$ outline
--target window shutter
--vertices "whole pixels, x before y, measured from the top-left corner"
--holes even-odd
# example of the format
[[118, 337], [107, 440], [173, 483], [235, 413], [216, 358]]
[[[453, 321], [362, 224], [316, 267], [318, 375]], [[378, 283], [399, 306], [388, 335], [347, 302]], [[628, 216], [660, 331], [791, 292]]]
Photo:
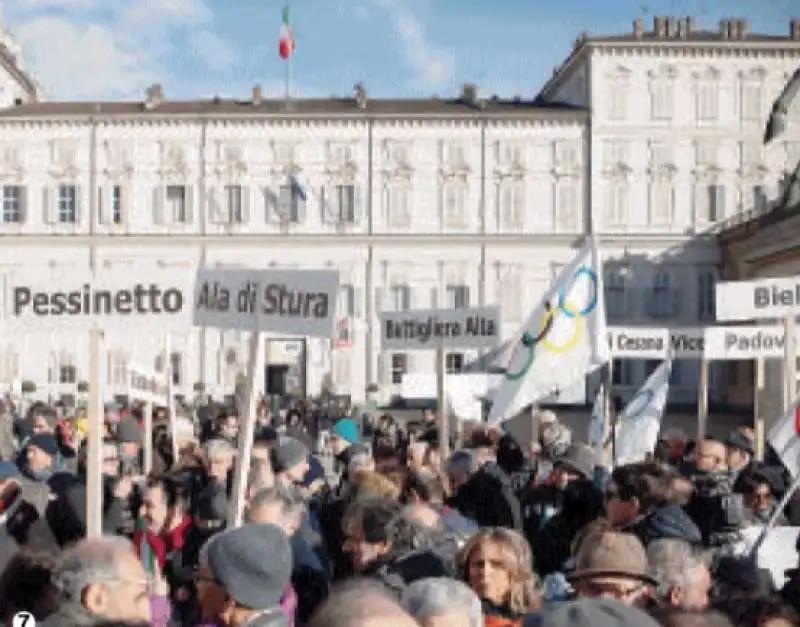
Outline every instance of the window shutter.
[[267, 186], [263, 188], [263, 194], [265, 205], [265, 218], [268, 223], [276, 223], [280, 222], [279, 205], [279, 199], [277, 193], [270, 187]]
[[132, 217], [131, 211], [132, 207], [133, 192], [134, 190], [130, 182], [121, 185], [120, 189], [121, 197], [120, 217], [122, 225], [130, 225]]
[[355, 287], [353, 289], [353, 315], [355, 318], [359, 318], [363, 317], [364, 313], [364, 292], [361, 288]]
[[81, 224], [82, 220], [83, 206], [83, 187], [79, 185], [75, 185], [74, 188], [75, 201], [74, 214], [74, 224]]
[[154, 224], [159, 225], [165, 225], [165, 219], [164, 202], [165, 198], [164, 189], [160, 184], [153, 189], [152, 198], [153, 220]]
[[194, 189], [193, 185], [186, 185], [184, 189], [185, 189], [185, 224], [192, 225], [194, 224]]
[[20, 196], [19, 201], [19, 224], [26, 224], [28, 219], [28, 190], [27, 186], [22, 185], [19, 189]]
[[47, 186], [42, 189], [42, 204], [44, 215], [44, 221], [48, 224], [54, 224], [58, 222], [57, 207], [57, 200], [55, 194], [55, 190], [52, 188]]
[[297, 223], [301, 224], [305, 223], [306, 219], [306, 208], [307, 202], [299, 196], [294, 199], [296, 203], [297, 207]]
[[241, 192], [241, 220], [242, 224], [246, 224], [250, 222], [251, 218], [251, 189], [249, 185], [243, 185]]
[[109, 201], [112, 198], [109, 187], [101, 185], [97, 186], [97, 221], [99, 225], [109, 224], [111, 221], [110, 217], [111, 209]]

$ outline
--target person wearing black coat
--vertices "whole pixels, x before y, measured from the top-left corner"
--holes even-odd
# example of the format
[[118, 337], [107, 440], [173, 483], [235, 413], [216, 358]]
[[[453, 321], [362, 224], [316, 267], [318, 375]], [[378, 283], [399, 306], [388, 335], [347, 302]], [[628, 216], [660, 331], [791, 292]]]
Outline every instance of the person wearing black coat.
[[490, 461], [474, 473], [446, 503], [483, 527], [491, 527], [500, 526], [516, 530], [522, 530], [522, 517], [520, 503], [515, 494], [508, 475], [494, 462]]

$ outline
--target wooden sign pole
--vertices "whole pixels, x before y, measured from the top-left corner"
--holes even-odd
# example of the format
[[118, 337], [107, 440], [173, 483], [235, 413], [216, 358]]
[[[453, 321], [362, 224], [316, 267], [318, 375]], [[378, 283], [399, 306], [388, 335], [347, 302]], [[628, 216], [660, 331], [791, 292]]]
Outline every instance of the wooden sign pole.
[[784, 365], [783, 369], [784, 379], [783, 392], [784, 390], [784, 412], [788, 412], [793, 403], [796, 396], [797, 380], [797, 372], [796, 361], [797, 351], [795, 339], [795, 319], [793, 314], [784, 316]]
[[143, 470], [146, 477], [152, 472], [153, 462], [153, 402], [147, 402], [144, 406], [144, 426], [143, 459]]
[[703, 357], [700, 361], [699, 372], [698, 395], [698, 414], [697, 441], [700, 442], [705, 439], [707, 430], [708, 411], [709, 361]]
[[437, 406], [439, 430], [439, 443], [440, 457], [443, 463], [449, 458], [450, 452], [450, 424], [446, 393], [446, 358], [444, 348], [438, 348], [436, 352]]
[[103, 393], [101, 386], [101, 357], [103, 333], [99, 328], [93, 328], [89, 333], [89, 375], [88, 414], [88, 434], [87, 477], [86, 481], [87, 499], [86, 526], [88, 538], [98, 537], [102, 535], [103, 491], [102, 466], [103, 458], [103, 430], [104, 416]]
[[755, 455], [757, 461], [763, 461], [765, 449], [765, 430], [763, 412], [764, 414], [763, 401], [762, 396], [764, 392], [764, 359], [758, 356], [754, 361], [754, 391], [753, 396], [754, 418], [755, 442]]
[[169, 430], [172, 435], [171, 440], [173, 459], [173, 464], [178, 464], [179, 453], [177, 440], [175, 436], [176, 414], [176, 405], [175, 398], [174, 381], [172, 365], [172, 358], [171, 339], [168, 332], [165, 336], [164, 348], [166, 355], [166, 366], [165, 370], [167, 378], [167, 384], [168, 396], [167, 400], [168, 404], [167, 408], [169, 425]]
[[249, 345], [248, 368], [245, 395], [245, 401], [243, 405], [244, 415], [240, 417], [240, 425], [238, 455], [233, 487], [233, 506], [229, 512], [228, 529], [242, 525], [244, 515], [247, 481], [250, 470], [255, 429], [258, 398], [256, 382], [262, 361], [262, 333], [254, 329], [251, 333]]

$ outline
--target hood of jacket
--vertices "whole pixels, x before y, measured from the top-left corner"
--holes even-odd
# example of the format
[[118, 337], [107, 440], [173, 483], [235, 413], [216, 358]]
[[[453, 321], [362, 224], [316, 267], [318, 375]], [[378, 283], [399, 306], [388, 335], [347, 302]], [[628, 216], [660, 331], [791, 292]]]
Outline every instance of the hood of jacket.
[[653, 541], [661, 539], [681, 539], [693, 544], [702, 544], [702, 536], [699, 528], [688, 515], [681, 506], [674, 504], [668, 504], [660, 507], [644, 517], [635, 527], [635, 532], [646, 546]]

